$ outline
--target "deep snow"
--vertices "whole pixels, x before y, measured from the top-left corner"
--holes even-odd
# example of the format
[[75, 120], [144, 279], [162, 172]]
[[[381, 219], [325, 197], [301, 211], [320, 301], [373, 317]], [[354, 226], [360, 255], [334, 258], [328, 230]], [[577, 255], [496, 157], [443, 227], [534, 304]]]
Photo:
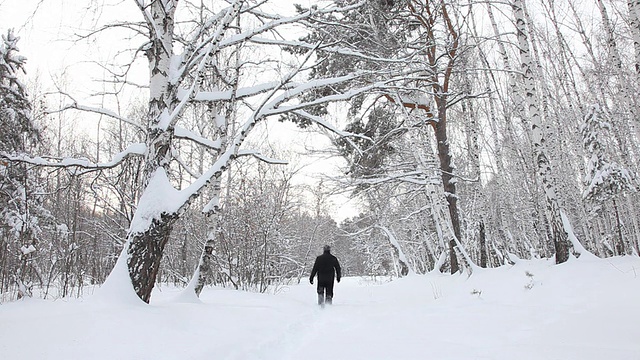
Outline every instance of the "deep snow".
[[477, 271], [473, 276], [433, 274], [411, 276], [390, 282], [373, 281], [361, 278], [347, 278], [336, 285], [334, 305], [323, 309], [315, 305], [315, 288], [307, 282], [282, 288], [277, 294], [260, 294], [215, 288], [204, 289], [200, 302], [186, 301], [178, 289], [164, 287], [155, 291], [150, 305], [100, 296], [100, 291], [83, 299], [48, 301], [31, 299], [0, 305], [0, 358], [21, 360], [118, 359], [367, 359], [579, 359], [640, 360], [640, 259], [636, 257], [621, 257], [599, 260], [586, 257], [555, 266], [548, 260], [520, 261], [516, 265]]

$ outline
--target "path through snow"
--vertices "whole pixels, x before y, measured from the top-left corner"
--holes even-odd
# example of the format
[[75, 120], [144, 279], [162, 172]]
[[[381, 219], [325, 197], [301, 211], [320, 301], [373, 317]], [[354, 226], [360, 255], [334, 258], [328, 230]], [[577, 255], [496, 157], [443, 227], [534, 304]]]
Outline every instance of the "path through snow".
[[525, 261], [513, 266], [483, 271], [472, 276], [435, 274], [409, 277], [388, 283], [372, 283], [359, 278], [347, 278], [335, 288], [334, 305], [322, 309], [315, 305], [315, 287], [307, 283], [286, 287], [276, 295], [250, 293], [221, 289], [208, 289], [203, 292], [202, 303], [176, 302], [176, 289], [163, 288], [155, 293], [151, 305], [136, 305], [104, 301], [95, 296], [80, 300], [30, 300], [0, 305], [0, 357], [4, 359], [36, 360], [105, 359], [160, 360], [167, 359], [290, 360], [456, 359], [526, 359], [640, 360], [640, 261], [636, 256], [603, 260], [572, 260], [567, 264], [556, 266], [545, 260]]

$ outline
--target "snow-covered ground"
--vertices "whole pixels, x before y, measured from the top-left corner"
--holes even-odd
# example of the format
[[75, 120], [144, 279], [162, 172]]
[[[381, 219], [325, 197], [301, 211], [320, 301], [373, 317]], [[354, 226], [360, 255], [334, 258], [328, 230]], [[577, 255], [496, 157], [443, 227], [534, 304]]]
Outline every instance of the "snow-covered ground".
[[473, 276], [432, 274], [421, 276], [415, 275], [391, 282], [377, 283], [359, 278], [346, 278], [336, 286], [333, 306], [322, 309], [315, 305], [315, 287], [307, 283], [283, 288], [277, 295], [249, 293], [222, 289], [205, 289], [200, 302], [184, 302], [178, 290], [164, 288], [154, 294], [151, 305], [114, 301], [97, 293], [83, 299], [45, 301], [32, 299], [0, 305], [0, 358], [16, 360], [125, 359], [299, 359], [303, 360], [376, 359], [525, 359], [640, 360], [640, 259], [636, 257], [618, 257], [604, 260], [578, 259], [556, 266], [547, 260], [521, 261], [515, 265], [477, 272]]

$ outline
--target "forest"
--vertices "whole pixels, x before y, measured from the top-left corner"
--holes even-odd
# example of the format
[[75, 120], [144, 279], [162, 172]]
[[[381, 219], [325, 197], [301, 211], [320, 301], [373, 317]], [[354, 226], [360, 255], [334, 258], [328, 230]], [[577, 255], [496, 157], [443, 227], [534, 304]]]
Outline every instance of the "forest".
[[[46, 80], [28, 66], [34, 57], [46, 62], [49, 53], [22, 54], [21, 28], [3, 30], [0, 55], [0, 303], [27, 297], [50, 298], [73, 297], [120, 274], [128, 274], [131, 292], [147, 303], [156, 284], [173, 284], [199, 292], [211, 285], [261, 292], [305, 279], [322, 246], [329, 243], [341, 261], [345, 276], [402, 276], [432, 272], [472, 274], [480, 268], [495, 268], [524, 259], [553, 259], [557, 265], [589, 253], [601, 258], [639, 254], [640, 220], [638, 185], [640, 137], [640, 0], [331, 0], [298, 5], [268, 0], [106, 0], [83, 4], [85, 17], [66, 40], [74, 46], [115, 47], [112, 55], [91, 60], [92, 90], [68, 88], [62, 75]], [[313, 180], [299, 180], [306, 161], [313, 156], [330, 159], [340, 166]], [[346, 219], [336, 219], [332, 196], [349, 196], [359, 210]], [[292, 149], [278, 132], [311, 139], [307, 147]], [[36, 1], [30, 17], [18, 20], [35, 29], [44, 1]]]

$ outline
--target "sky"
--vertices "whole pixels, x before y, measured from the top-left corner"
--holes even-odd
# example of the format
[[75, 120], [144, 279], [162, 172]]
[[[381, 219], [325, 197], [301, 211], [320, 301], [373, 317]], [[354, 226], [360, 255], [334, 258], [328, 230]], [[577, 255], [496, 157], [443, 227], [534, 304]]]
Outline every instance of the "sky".
[[479, 270], [471, 276], [434, 273], [397, 279], [361, 277], [345, 278], [335, 286], [334, 305], [321, 308], [316, 304], [315, 288], [303, 277], [301, 282], [275, 288], [271, 293], [260, 294], [219, 288], [205, 288], [200, 299], [163, 284], [155, 289], [149, 306], [122, 294], [111, 287], [97, 288], [79, 299], [38, 300], [30, 299], [0, 305], [0, 354], [7, 359], [34, 360], [104, 359], [139, 360], [261, 360], [366, 360], [411, 359], [466, 360], [604, 360], [640, 360], [640, 310], [640, 258], [632, 256], [597, 259], [587, 256], [557, 266], [549, 259], [524, 260], [494, 269]]
[[[79, 1], [49, 0], [5, 0], [0, 2], [0, 21], [2, 33], [11, 27], [20, 37], [19, 47], [22, 55], [27, 57], [27, 73], [31, 76], [38, 74], [42, 81], [48, 85], [55, 81], [62, 87], [66, 83], [75, 90], [96, 86], [90, 82], [96, 79], [95, 68], [86, 63], [93, 60], [102, 60], [113, 56], [119, 46], [112, 41], [102, 41], [99, 45], [92, 41], [74, 41], [82, 29], [93, 29], [99, 19], [117, 18], [118, 20], [135, 19], [136, 12], [133, 1], [105, 0]], [[95, 13], [86, 5], [101, 2], [110, 3], [121, 1], [120, 8], [105, 6], [100, 13]], [[67, 77], [63, 82], [60, 78], [64, 71]]]

